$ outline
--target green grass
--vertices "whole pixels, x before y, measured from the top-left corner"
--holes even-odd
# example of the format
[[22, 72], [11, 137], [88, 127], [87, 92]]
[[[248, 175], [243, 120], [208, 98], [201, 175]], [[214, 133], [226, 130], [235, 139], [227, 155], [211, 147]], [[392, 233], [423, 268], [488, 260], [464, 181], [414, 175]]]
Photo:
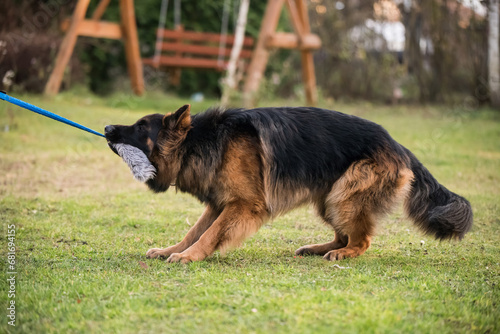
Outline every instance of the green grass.
[[[183, 265], [145, 258], [146, 249], [164, 247], [179, 241], [204, 209], [192, 196], [172, 191], [155, 195], [133, 179], [126, 165], [108, 149], [103, 139], [0, 102], [0, 220], [5, 241], [9, 224], [16, 225], [16, 328], [7, 325], [6, 311], [8, 286], [3, 278], [0, 287], [0, 299], [3, 311], [0, 332], [15, 333], [245, 333], [249, 332], [264, 333], [496, 333], [500, 332], [500, 200], [500, 116], [489, 109], [470, 112], [442, 107], [393, 107], [368, 105], [322, 105], [374, 120], [387, 128], [394, 138], [412, 150], [444, 185], [469, 199], [474, 209], [475, 225], [462, 242], [439, 242], [423, 235], [398, 211], [381, 221], [371, 248], [361, 257], [338, 262], [342, 269], [318, 257], [294, 257], [293, 251], [304, 244], [329, 241], [333, 235], [307, 207], [296, 210], [266, 225], [240, 248], [223, 255], [218, 253], [202, 262]], [[146, 113], [171, 111], [185, 103], [184, 99], [150, 95], [142, 99], [119, 94], [106, 99], [65, 93], [51, 100], [36, 96], [21, 96], [28, 101], [100, 131], [109, 123], [130, 123]], [[7, 272], [7, 243], [1, 243], [2, 272]], [[215, 100], [193, 105], [195, 111], [203, 110]], [[270, 105], [291, 104], [274, 100]]]

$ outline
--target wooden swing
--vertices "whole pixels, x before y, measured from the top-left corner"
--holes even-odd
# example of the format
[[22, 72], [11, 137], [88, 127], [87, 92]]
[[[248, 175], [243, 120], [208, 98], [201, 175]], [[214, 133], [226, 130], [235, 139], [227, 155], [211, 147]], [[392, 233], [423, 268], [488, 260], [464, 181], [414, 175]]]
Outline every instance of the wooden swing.
[[[150, 58], [142, 58], [144, 64], [149, 65], [155, 68], [190, 68], [213, 69], [219, 71], [225, 70], [235, 41], [235, 36], [227, 33], [227, 25], [229, 9], [229, 1], [225, 0], [221, 29], [221, 33], [215, 33], [192, 31], [186, 31], [180, 23], [180, 0], [175, 0], [174, 15], [174, 29], [164, 29], [168, 4], [168, 0], [163, 0], [160, 12], [159, 25], [157, 31], [157, 38], [155, 48], [155, 55]], [[243, 47], [239, 55], [239, 59], [250, 59], [252, 54], [254, 39], [250, 37], [245, 37], [243, 43]]]
[[[165, 29], [160, 29], [159, 33], [162, 37], [162, 42], [156, 46], [162, 51], [160, 57], [142, 58], [143, 63], [157, 68], [162, 67], [214, 69], [220, 71], [225, 70], [235, 38], [233, 34], [225, 36], [225, 47], [220, 47], [224, 37], [217, 33], [186, 31], [180, 26], [173, 30]], [[245, 37], [243, 44], [243, 48], [240, 53], [240, 58], [251, 59], [254, 42], [253, 38], [249, 37]]]

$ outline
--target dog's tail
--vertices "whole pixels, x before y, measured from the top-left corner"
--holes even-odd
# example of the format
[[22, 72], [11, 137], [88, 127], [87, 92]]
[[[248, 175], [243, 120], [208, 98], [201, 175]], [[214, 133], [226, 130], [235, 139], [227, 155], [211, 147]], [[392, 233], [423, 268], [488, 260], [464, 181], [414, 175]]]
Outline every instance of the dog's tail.
[[422, 229], [428, 234], [434, 235], [439, 240], [455, 238], [462, 239], [466, 232], [470, 231], [473, 221], [473, 214], [469, 201], [462, 197], [450, 191], [438, 182], [431, 174], [411, 152], [406, 149], [410, 162], [411, 168], [414, 174], [409, 195], [406, 200], [404, 206], [409, 217]]

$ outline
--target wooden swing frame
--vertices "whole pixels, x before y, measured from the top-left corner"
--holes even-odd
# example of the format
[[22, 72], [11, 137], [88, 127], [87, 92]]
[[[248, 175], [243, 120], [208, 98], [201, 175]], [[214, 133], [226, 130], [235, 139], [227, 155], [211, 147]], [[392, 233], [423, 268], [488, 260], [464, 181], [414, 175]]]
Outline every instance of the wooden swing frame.
[[[317, 102], [316, 81], [312, 51], [321, 47], [321, 39], [316, 35], [311, 33], [307, 9], [306, 0], [268, 0], [257, 43], [253, 51], [244, 84], [244, 97], [246, 106], [254, 105], [254, 99], [257, 92], [269, 58], [269, 52], [274, 48], [295, 49], [301, 51], [302, 77], [304, 83], [307, 103], [314, 106]], [[143, 61], [140, 56], [133, 0], [120, 0], [120, 10], [121, 18], [120, 23], [102, 21], [101, 19], [111, 0], [101, 0], [93, 14], [91, 19], [85, 19], [86, 14], [90, 0], [78, 0], [76, 7], [70, 20], [63, 22], [62, 28], [67, 30], [57, 55], [54, 68], [45, 88], [45, 94], [54, 95], [59, 91], [65, 69], [73, 52], [78, 36], [87, 36], [101, 38], [120, 39], [124, 41], [129, 75], [134, 93], [141, 96], [144, 92]], [[295, 33], [276, 32], [279, 19], [285, 2]], [[172, 67], [199, 67], [211, 68], [220, 67], [220, 61], [215, 66], [213, 60], [203, 66], [199, 63], [195, 66], [191, 61], [180, 55], [169, 60]], [[174, 44], [177, 53], [183, 52], [180, 41], [188, 35], [182, 35], [174, 30], [180, 42]], [[198, 33], [190, 33], [192, 38], [204, 37], [217, 38], [218, 34]], [[166, 30], [162, 32], [164, 37], [173, 32]], [[190, 46], [191, 53], [196, 49]], [[197, 49], [206, 52], [207, 48]], [[210, 54], [215, 51], [210, 49]]]
[[[302, 78], [305, 89], [306, 100], [309, 105], [316, 105], [317, 99], [316, 79], [312, 51], [321, 48], [321, 39], [316, 35], [311, 33], [309, 19], [306, 2], [305, 0], [268, 0], [257, 44], [252, 57], [252, 60], [247, 71], [246, 79], [244, 85], [244, 95], [245, 105], [248, 107], [255, 105], [255, 96], [257, 92], [269, 58], [269, 52], [274, 48], [295, 49], [301, 51], [302, 73]], [[276, 32], [277, 25], [285, 2], [289, 14], [294, 31], [293, 33]]]
[[59, 50], [55, 62], [54, 68], [45, 87], [45, 94], [50, 95], [54, 95], [59, 92], [65, 69], [72, 55], [78, 36], [86, 36], [100, 38], [123, 40], [125, 47], [127, 65], [133, 92], [138, 95], [142, 95], [144, 91], [144, 86], [143, 69], [139, 50], [139, 46], [135, 16], [134, 4], [133, 0], [119, 0], [120, 12], [120, 23], [102, 21], [101, 18], [108, 6], [111, 0], [101, 0], [92, 15], [91, 19], [84, 19], [91, 0], [78, 0], [71, 19], [63, 22], [61, 28], [67, 31]]

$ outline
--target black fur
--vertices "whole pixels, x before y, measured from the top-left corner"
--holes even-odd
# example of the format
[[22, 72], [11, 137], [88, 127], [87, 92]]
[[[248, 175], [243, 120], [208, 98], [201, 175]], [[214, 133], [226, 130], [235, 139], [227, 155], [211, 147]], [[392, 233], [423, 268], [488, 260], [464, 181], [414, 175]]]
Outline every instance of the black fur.
[[442, 185], [441, 186], [431, 174], [409, 150], [406, 150], [406, 154], [411, 158], [411, 168], [414, 174], [410, 196], [405, 206], [408, 215], [413, 219], [415, 223], [427, 233], [432, 234], [438, 239], [463, 238], [466, 232], [470, 231], [473, 221], [473, 215], [470, 203], [464, 198], [450, 191]]
[[210, 157], [205, 163], [208, 170], [215, 168], [229, 140], [236, 136], [256, 136], [260, 142], [273, 150], [269, 155], [272, 160], [273, 172], [276, 180], [297, 183], [312, 189], [319, 187], [328, 190], [353, 162], [371, 156], [379, 149], [395, 143], [385, 129], [375, 123], [353, 116], [333, 111], [315, 108], [259, 108], [250, 110], [236, 109], [211, 109], [204, 113], [193, 116], [192, 127], [184, 143], [186, 150], [185, 161], [191, 160], [192, 155], [205, 158]]

